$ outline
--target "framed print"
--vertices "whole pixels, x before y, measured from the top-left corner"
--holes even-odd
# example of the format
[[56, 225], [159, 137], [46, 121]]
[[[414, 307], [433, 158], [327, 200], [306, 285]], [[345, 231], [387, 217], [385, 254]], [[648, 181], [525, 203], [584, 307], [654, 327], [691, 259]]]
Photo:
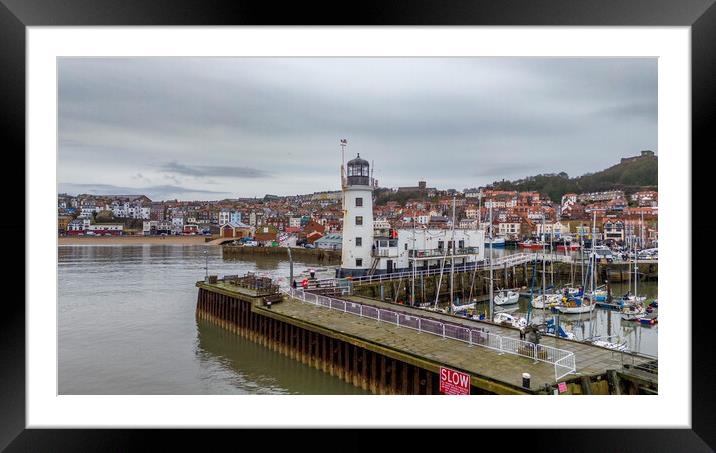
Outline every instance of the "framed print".
[[[4, 1], [1, 16], [8, 155], [25, 157], [25, 219], [8, 232], [25, 231], [25, 304], [8, 304], [3, 322], [3, 428], [0, 444], [9, 450], [133, 448], [143, 434], [162, 442], [173, 433], [136, 428], [518, 428], [519, 441], [592, 450], [713, 449], [713, 356], [702, 311], [693, 305], [691, 150], [701, 148], [712, 123], [715, 10], [711, 1], [610, 5], [557, 1], [499, 6], [486, 2], [408, 5], [368, 3], [349, 16], [232, 3], [210, 7], [191, 2], [132, 6], [103, 2], [65, 4]], [[287, 446], [312, 434], [303, 430], [275, 438]], [[345, 432], [340, 442], [366, 440], [364, 431]], [[222, 430], [215, 439], [234, 441], [234, 432]]]

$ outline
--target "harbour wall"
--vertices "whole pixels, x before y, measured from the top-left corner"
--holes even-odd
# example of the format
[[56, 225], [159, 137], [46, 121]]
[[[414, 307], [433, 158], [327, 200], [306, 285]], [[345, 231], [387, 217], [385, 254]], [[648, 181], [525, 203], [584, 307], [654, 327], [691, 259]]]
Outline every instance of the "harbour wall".
[[[292, 246], [291, 251], [292, 259], [305, 262], [313, 262], [325, 265], [341, 264], [341, 250], [310, 249]], [[244, 246], [222, 245], [222, 257], [227, 258], [237, 258], [251, 256], [276, 256], [288, 259], [288, 254], [287, 247], [250, 247]]]

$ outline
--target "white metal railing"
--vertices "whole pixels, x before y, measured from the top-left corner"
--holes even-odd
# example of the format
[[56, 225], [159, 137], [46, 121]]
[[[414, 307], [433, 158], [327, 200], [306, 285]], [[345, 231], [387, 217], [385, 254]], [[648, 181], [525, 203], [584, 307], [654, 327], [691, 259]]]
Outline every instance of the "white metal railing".
[[576, 371], [576, 364], [575, 357], [573, 352], [533, 343], [513, 338], [490, 333], [481, 328], [471, 328], [456, 324], [444, 323], [436, 320], [385, 309], [308, 292], [295, 288], [289, 288], [286, 293], [296, 299], [319, 306], [376, 320], [382, 322], [464, 342], [469, 344], [485, 347], [503, 353], [512, 354], [555, 365], [555, 381]]
[[[411, 268], [398, 272], [382, 274], [351, 277], [351, 281], [355, 284], [372, 283], [400, 279], [404, 278], [421, 277], [436, 275], [441, 273], [440, 267], [430, 269], [416, 270], [414, 274]], [[532, 262], [536, 259], [542, 261], [542, 253], [517, 253], [493, 259], [492, 264], [492, 269], [498, 269], [505, 266], [510, 267]], [[478, 270], [486, 270], [490, 268], [490, 261], [487, 259], [478, 263], [456, 264], [455, 270], [460, 271], [473, 271], [476, 266]], [[563, 255], [546, 253], [543, 258], [547, 261], [551, 260], [568, 263], [573, 261], [572, 257]], [[443, 273], [450, 269], [446, 266]]]

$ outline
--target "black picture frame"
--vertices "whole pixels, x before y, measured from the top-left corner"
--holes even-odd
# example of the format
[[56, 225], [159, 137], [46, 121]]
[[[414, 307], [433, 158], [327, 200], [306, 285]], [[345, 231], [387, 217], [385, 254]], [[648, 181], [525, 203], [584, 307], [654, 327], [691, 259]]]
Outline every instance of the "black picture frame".
[[[27, 26], [196, 25], [437, 25], [452, 26], [475, 25], [614, 26], [691, 26], [692, 43], [692, 149], [706, 149], [716, 114], [716, 8], [713, 0], [611, 0], [605, 1], [587, 0], [373, 1], [363, 0], [340, 8], [338, 3], [299, 2], [277, 5], [271, 2], [178, 0], [137, 1], [133, 0], [0, 0], [0, 120], [4, 125], [3, 155], [23, 156], [25, 148], [25, 34]], [[0, 320], [0, 446], [8, 451], [104, 450], [119, 451], [148, 448], [148, 441], [160, 441], [163, 447], [176, 443], [184, 444], [197, 432], [166, 430], [57, 430], [25, 429], [25, 306], [15, 297], [5, 301]], [[553, 451], [712, 451], [716, 446], [716, 416], [713, 381], [715, 352], [708, 322], [692, 323], [692, 429], [664, 430], [517, 430], [509, 435], [509, 444]], [[285, 436], [268, 436], [259, 432], [252, 441], [268, 442], [272, 450], [305, 442], [313, 449], [372, 449], [365, 432], [355, 431], [339, 434], [334, 442], [322, 434], [295, 431]], [[490, 438], [499, 439], [504, 436], [485, 432], [453, 435], [423, 431], [419, 437], [410, 433], [393, 438], [403, 448], [439, 448], [456, 440], [488, 448]], [[211, 431], [202, 430], [197, 434], [212, 446], [228, 440], [236, 449], [248, 434], [227, 430]], [[2, 225], [5, 234], [24, 235], [24, 209]], [[17, 247], [13, 256], [25, 256], [18, 240], [8, 247]], [[316, 439], [326, 439], [327, 445], [316, 445]], [[24, 160], [18, 159], [18, 166], [24, 166]]]

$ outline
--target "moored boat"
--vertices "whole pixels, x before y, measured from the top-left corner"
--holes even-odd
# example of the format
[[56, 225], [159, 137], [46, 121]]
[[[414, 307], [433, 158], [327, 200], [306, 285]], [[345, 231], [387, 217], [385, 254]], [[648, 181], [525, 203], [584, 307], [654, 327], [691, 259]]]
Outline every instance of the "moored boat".
[[532, 250], [542, 250], [547, 245], [544, 243], [538, 242], [534, 242], [530, 240], [525, 240], [527, 241], [521, 242], [518, 245], [519, 249], [520, 248]]
[[567, 314], [584, 313], [592, 312], [596, 306], [596, 302], [594, 302], [590, 299], [584, 296], [583, 288], [580, 288], [578, 293], [574, 295], [569, 294], [569, 290], [564, 290], [567, 294], [562, 297], [560, 304], [555, 307], [559, 312]]
[[602, 340], [595, 340], [591, 342], [594, 345], [606, 348], [623, 352], [629, 352], [626, 342], [620, 343], [615, 343]]
[[578, 244], [573, 243], [571, 244], [567, 244], [557, 245], [556, 248], [557, 251], [576, 251], [580, 250], [580, 245]]
[[549, 308], [555, 306], [559, 304], [562, 296], [559, 294], [547, 294], [543, 295], [539, 295], [534, 297], [531, 302], [533, 308], [539, 309], [544, 308]]
[[490, 240], [489, 238], [485, 238], [485, 247], [498, 248], [505, 248], [505, 238], [503, 237], [495, 237]]
[[505, 305], [516, 304], [519, 299], [519, 293], [515, 291], [507, 290], [501, 290], [498, 294], [494, 296], [494, 304], [500, 306]]
[[503, 312], [499, 312], [494, 315], [493, 322], [499, 324], [507, 324], [513, 327], [518, 328], [527, 327], [527, 322], [526, 318], [522, 317], [514, 316], [510, 314]]

